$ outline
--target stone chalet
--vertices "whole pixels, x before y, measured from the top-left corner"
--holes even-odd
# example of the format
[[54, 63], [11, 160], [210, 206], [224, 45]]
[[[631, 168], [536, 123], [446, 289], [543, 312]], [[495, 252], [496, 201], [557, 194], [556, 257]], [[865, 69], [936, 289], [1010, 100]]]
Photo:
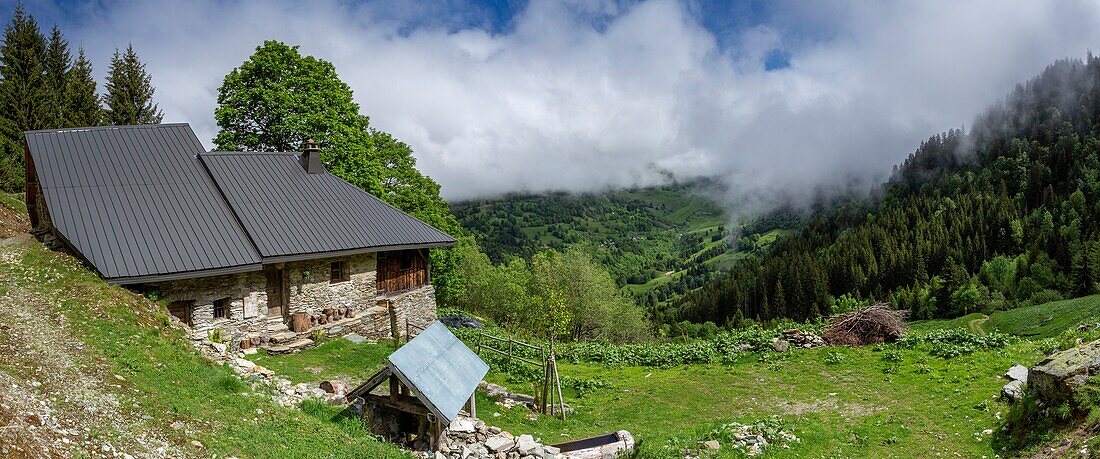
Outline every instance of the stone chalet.
[[206, 152], [187, 123], [32, 131], [26, 133], [26, 199], [34, 233], [42, 242], [71, 251], [110, 283], [157, 294], [168, 302], [169, 312], [194, 330], [193, 336], [210, 336], [215, 329], [231, 346], [293, 347], [318, 327], [330, 335], [355, 332], [374, 339], [405, 333], [407, 323], [422, 327], [435, 320], [436, 309], [427, 249], [453, 245], [455, 239], [325, 171], [315, 146], [308, 145], [302, 153]]

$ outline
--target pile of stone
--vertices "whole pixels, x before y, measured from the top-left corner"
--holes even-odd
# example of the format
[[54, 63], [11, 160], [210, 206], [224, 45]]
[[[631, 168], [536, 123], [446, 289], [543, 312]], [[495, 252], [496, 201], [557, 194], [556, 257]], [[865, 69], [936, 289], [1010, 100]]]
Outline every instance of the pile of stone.
[[[483, 390], [494, 403], [506, 409], [511, 409], [518, 406], [521, 406], [532, 411], [538, 411], [539, 407], [536, 402], [535, 397], [530, 395], [510, 392], [506, 387], [484, 381], [478, 384], [478, 388]], [[567, 404], [563, 404], [566, 415], [574, 413], [573, 408]]]
[[773, 348], [778, 352], [784, 352], [791, 348], [800, 348], [807, 349], [817, 347], [821, 347], [826, 345], [824, 339], [817, 335], [809, 332], [804, 332], [798, 329], [789, 329], [782, 332], [781, 337], [778, 337], [773, 340]]
[[781, 430], [773, 434], [766, 434], [765, 429], [760, 427], [733, 422], [720, 427], [722, 437], [733, 439], [733, 443], [724, 445], [718, 441], [713, 439], [700, 442], [699, 447], [693, 450], [684, 452], [684, 459], [696, 459], [713, 455], [726, 448], [736, 450], [748, 456], [755, 456], [761, 454], [770, 445], [777, 445], [782, 448], [789, 448], [791, 444], [800, 442], [800, 438], [785, 430]]
[[246, 356], [258, 353], [256, 348], [243, 349], [236, 352], [231, 352], [225, 344], [203, 340], [193, 342], [202, 354], [218, 364], [228, 366], [243, 381], [249, 384], [256, 393], [265, 394], [278, 404], [285, 407], [296, 406], [306, 399], [317, 399], [334, 404], [345, 403], [344, 396], [347, 391], [346, 384], [339, 382], [323, 382], [319, 387], [304, 383], [294, 385], [288, 380], [276, 376], [275, 372], [249, 360]]
[[1001, 397], [1010, 403], [1015, 402], [1024, 397], [1024, 389], [1027, 385], [1029, 368], [1018, 364], [1011, 367], [1003, 376], [1010, 381], [1002, 387], [1001, 393]]
[[541, 444], [529, 435], [516, 436], [497, 427], [487, 425], [480, 420], [459, 415], [444, 431], [439, 452], [421, 452], [421, 457], [436, 459], [570, 459], [570, 456], [563, 455], [558, 448]]

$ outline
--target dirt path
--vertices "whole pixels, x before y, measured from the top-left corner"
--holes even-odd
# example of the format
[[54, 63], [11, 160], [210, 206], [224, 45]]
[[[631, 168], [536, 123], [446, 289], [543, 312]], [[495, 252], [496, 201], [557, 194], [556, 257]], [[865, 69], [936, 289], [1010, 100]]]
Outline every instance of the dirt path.
[[991, 318], [987, 315], [983, 315], [983, 317], [981, 318], [970, 320], [968, 324], [971, 331], [972, 331], [981, 335], [985, 335], [988, 333], [982, 328], [982, 324], [983, 324]]

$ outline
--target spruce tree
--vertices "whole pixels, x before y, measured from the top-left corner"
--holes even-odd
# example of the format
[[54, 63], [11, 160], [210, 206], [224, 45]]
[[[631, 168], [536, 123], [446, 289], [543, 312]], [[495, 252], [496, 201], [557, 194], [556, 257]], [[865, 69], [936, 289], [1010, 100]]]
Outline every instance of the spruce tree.
[[21, 5], [17, 5], [11, 21], [5, 28], [3, 42], [0, 46], [0, 188], [11, 191], [23, 189], [24, 173], [22, 131], [43, 128], [45, 124], [44, 106], [41, 102], [46, 94], [43, 62], [45, 55], [46, 43], [33, 17], [25, 13]]
[[102, 123], [104, 116], [99, 97], [96, 92], [96, 87], [91, 64], [86, 57], [83, 47], [81, 47], [67, 79], [66, 97], [64, 107], [64, 119], [67, 127], [75, 127], [94, 126]]
[[131, 43], [124, 54], [120, 54], [117, 48], [112, 58], [105, 83], [106, 91], [103, 102], [106, 106], [106, 117], [111, 124], [118, 125], [159, 124], [164, 115], [153, 101], [155, 89], [152, 85], [150, 76], [134, 50]]
[[43, 100], [45, 107], [45, 127], [50, 128], [57, 128], [66, 126], [65, 113], [66, 94], [70, 69], [72, 65], [72, 61], [68, 45], [58, 27], [54, 26], [46, 48], [44, 67], [45, 73], [45, 84], [46, 96]]
[[46, 50], [46, 38], [40, 33], [37, 23], [33, 17], [25, 13], [23, 6], [17, 6], [12, 19], [5, 29], [4, 42], [0, 49], [0, 114], [13, 121], [19, 131], [46, 128], [47, 117], [46, 107], [42, 102], [47, 94], [44, 61]]

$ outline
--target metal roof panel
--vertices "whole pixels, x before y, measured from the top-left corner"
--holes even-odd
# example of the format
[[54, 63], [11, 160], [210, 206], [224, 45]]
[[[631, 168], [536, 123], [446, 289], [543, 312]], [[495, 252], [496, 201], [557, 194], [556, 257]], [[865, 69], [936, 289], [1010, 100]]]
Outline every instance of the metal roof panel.
[[487, 373], [489, 368], [479, 357], [441, 323], [437, 321], [389, 356], [391, 366], [401, 379], [410, 385], [420, 399], [437, 415], [449, 422], [453, 420], [473, 393], [477, 386]]

